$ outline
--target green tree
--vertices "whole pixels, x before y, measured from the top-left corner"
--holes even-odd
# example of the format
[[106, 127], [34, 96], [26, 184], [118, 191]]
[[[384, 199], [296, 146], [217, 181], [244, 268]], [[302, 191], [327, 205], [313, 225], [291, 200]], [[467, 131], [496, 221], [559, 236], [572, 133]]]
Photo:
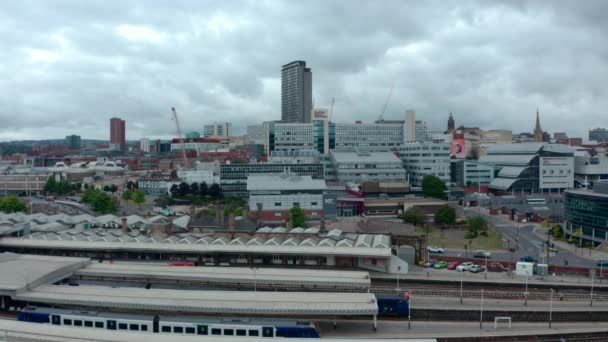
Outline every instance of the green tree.
[[129, 201], [133, 199], [134, 192], [131, 190], [125, 190], [122, 194], [122, 199], [128, 202]]
[[140, 205], [144, 203], [145, 203], [145, 193], [141, 190], [136, 190], [133, 195], [133, 200], [136, 204]]
[[185, 196], [189, 194], [190, 194], [190, 186], [185, 182], [181, 182], [178, 187], [178, 192], [179, 196]]
[[306, 227], [307, 218], [303, 209], [299, 207], [294, 207], [290, 209], [291, 218], [292, 222], [292, 227]]
[[118, 209], [118, 201], [106, 193], [102, 191], [95, 189], [88, 189], [83, 195], [82, 200], [90, 206], [92, 210], [100, 214], [106, 214], [115, 213]]
[[52, 176], [48, 178], [43, 189], [44, 192], [50, 194], [54, 194], [56, 190], [57, 185], [55, 184], [57, 183], [54, 176]]
[[469, 228], [475, 231], [480, 232], [487, 231], [489, 227], [487, 220], [480, 216], [475, 216], [477, 217], [471, 217], [468, 221]]
[[423, 178], [422, 185], [422, 191], [425, 196], [430, 197], [441, 199], [445, 198], [445, 193], [446, 187], [444, 182], [437, 177], [428, 175]]
[[405, 223], [409, 223], [415, 225], [419, 225], [423, 224], [426, 220], [426, 213], [421, 209], [418, 207], [414, 206], [409, 208], [408, 208], [402, 216], [402, 218]]
[[208, 194], [208, 186], [206, 182], [204, 182], [200, 184], [199, 188], [199, 192], [200, 196], [207, 196]]
[[179, 188], [177, 184], [172, 184], [171, 189], [170, 187], [170, 192], [172, 197], [177, 197], [179, 194]]
[[7, 213], [21, 212], [25, 212], [27, 209], [27, 205], [24, 203], [17, 197], [13, 195], [7, 195], [0, 198], [0, 211]]
[[456, 219], [456, 213], [455, 209], [452, 208], [447, 205], [443, 205], [445, 206], [441, 206], [436, 210], [434, 219], [436, 224], [443, 225], [451, 225], [455, 223]]
[[218, 199], [222, 197], [221, 189], [217, 183], [213, 183], [210, 188], [209, 186], [208, 195], [209, 195], [214, 199]]
[[110, 186], [108, 185], [104, 185], [103, 190], [103, 191], [108, 192], [110, 192]]
[[113, 183], [110, 187], [110, 192], [112, 192], [114, 194], [118, 189], [116, 185], [114, 184]]
[[199, 196], [199, 184], [195, 182], [190, 185], [190, 194], [197, 196]]

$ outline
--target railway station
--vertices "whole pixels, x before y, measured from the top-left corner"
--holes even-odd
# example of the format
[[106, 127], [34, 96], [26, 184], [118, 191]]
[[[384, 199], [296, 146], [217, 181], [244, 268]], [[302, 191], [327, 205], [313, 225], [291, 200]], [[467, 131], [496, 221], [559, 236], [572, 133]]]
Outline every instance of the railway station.
[[0, 239], [0, 246], [3, 250], [17, 253], [83, 257], [102, 260], [147, 261], [186, 261], [208, 266], [301, 266], [311, 268], [335, 267], [358, 268], [376, 272], [407, 274], [409, 263], [393, 254], [391, 236], [382, 234], [361, 234], [344, 232], [338, 229], [323, 231], [319, 228], [260, 228], [255, 233], [232, 231], [204, 232], [197, 229], [189, 229], [185, 217], [177, 219], [170, 223], [158, 223], [161, 218], [149, 219], [143, 222], [135, 217], [116, 218], [111, 215], [95, 218], [84, 215], [75, 216], [59, 215], [54, 217], [42, 215], [9, 214], [2, 217], [0, 224], [10, 228], [10, 233]]
[[198, 267], [174, 266], [134, 263], [92, 263], [74, 273], [75, 280], [96, 280], [113, 282], [130, 281], [150, 283], [155, 282], [175, 284], [185, 284], [223, 286], [243, 286], [260, 288], [283, 289], [287, 288], [294, 289], [335, 290], [368, 291], [370, 287], [370, 276], [368, 272], [354, 271], [314, 270], [305, 269], [234, 267]]

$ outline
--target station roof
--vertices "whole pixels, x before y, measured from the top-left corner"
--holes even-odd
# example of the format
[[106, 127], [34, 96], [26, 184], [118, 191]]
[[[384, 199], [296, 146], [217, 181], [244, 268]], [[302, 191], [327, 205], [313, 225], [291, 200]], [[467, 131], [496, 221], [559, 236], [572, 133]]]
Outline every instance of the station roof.
[[389, 236], [378, 234], [363, 234], [345, 233], [336, 229], [330, 231], [326, 234], [305, 234], [303, 230], [292, 234], [291, 230], [274, 228], [269, 233], [264, 233], [235, 237], [216, 236], [212, 233], [181, 233], [169, 236], [148, 235], [137, 232], [125, 233], [118, 229], [92, 229], [84, 230], [77, 228], [59, 232], [37, 232], [18, 238], [6, 238], [0, 239], [0, 246], [42, 249], [60, 249], [102, 251], [120, 251], [176, 253], [223, 253], [246, 254], [301, 255], [334, 255], [364, 257], [387, 257], [391, 255], [391, 242]]
[[318, 270], [273, 268], [261, 268], [254, 270], [248, 267], [180, 267], [150, 264], [116, 263], [94, 263], [75, 272], [76, 275], [89, 276], [122, 277], [152, 279], [173, 280], [212, 283], [231, 283], [252, 284], [256, 283], [260, 285], [266, 284], [298, 286], [305, 285], [323, 287], [359, 288], [368, 288], [370, 284], [369, 272], [349, 271]]
[[76, 269], [78, 269], [89, 263], [91, 259], [85, 258], [63, 257], [28, 255], [24, 255], [9, 253], [1, 253], [0, 258], [0, 294], [8, 295], [12, 296], [22, 291], [47, 283], [52, 283], [70, 277]]
[[116, 288], [97, 286], [70, 286], [42, 285], [35, 289], [17, 294], [15, 298], [20, 300], [40, 303], [136, 310], [141, 311], [219, 314], [268, 315], [309, 316], [364, 315], [371, 315], [376, 314], [378, 309], [375, 295], [368, 293], [322, 293], [318, 292], [210, 291], [162, 290], [149, 290], [138, 288]]
[[338, 151], [332, 150], [331, 153], [332, 156], [337, 163], [348, 163], [352, 164], [357, 163], [369, 163], [373, 164], [378, 163], [397, 163], [401, 164], [403, 162], [392, 152], [379, 152], [359, 153], [356, 151]]

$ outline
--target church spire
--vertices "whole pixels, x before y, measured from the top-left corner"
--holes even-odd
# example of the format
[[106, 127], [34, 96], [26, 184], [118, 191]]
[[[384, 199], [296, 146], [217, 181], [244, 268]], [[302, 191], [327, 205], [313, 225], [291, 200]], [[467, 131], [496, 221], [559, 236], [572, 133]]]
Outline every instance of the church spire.
[[534, 136], [535, 142], [543, 142], [543, 132], [541, 128], [540, 121], [539, 111], [537, 107], [536, 118], [536, 124], [534, 130]]

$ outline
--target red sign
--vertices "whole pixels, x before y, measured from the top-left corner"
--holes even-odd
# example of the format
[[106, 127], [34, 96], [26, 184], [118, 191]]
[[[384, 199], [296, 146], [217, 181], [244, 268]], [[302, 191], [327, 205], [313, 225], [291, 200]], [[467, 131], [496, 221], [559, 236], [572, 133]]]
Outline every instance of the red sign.
[[408, 289], [406, 292], [405, 290], [404, 297], [409, 300], [410, 298], [410, 292]]

